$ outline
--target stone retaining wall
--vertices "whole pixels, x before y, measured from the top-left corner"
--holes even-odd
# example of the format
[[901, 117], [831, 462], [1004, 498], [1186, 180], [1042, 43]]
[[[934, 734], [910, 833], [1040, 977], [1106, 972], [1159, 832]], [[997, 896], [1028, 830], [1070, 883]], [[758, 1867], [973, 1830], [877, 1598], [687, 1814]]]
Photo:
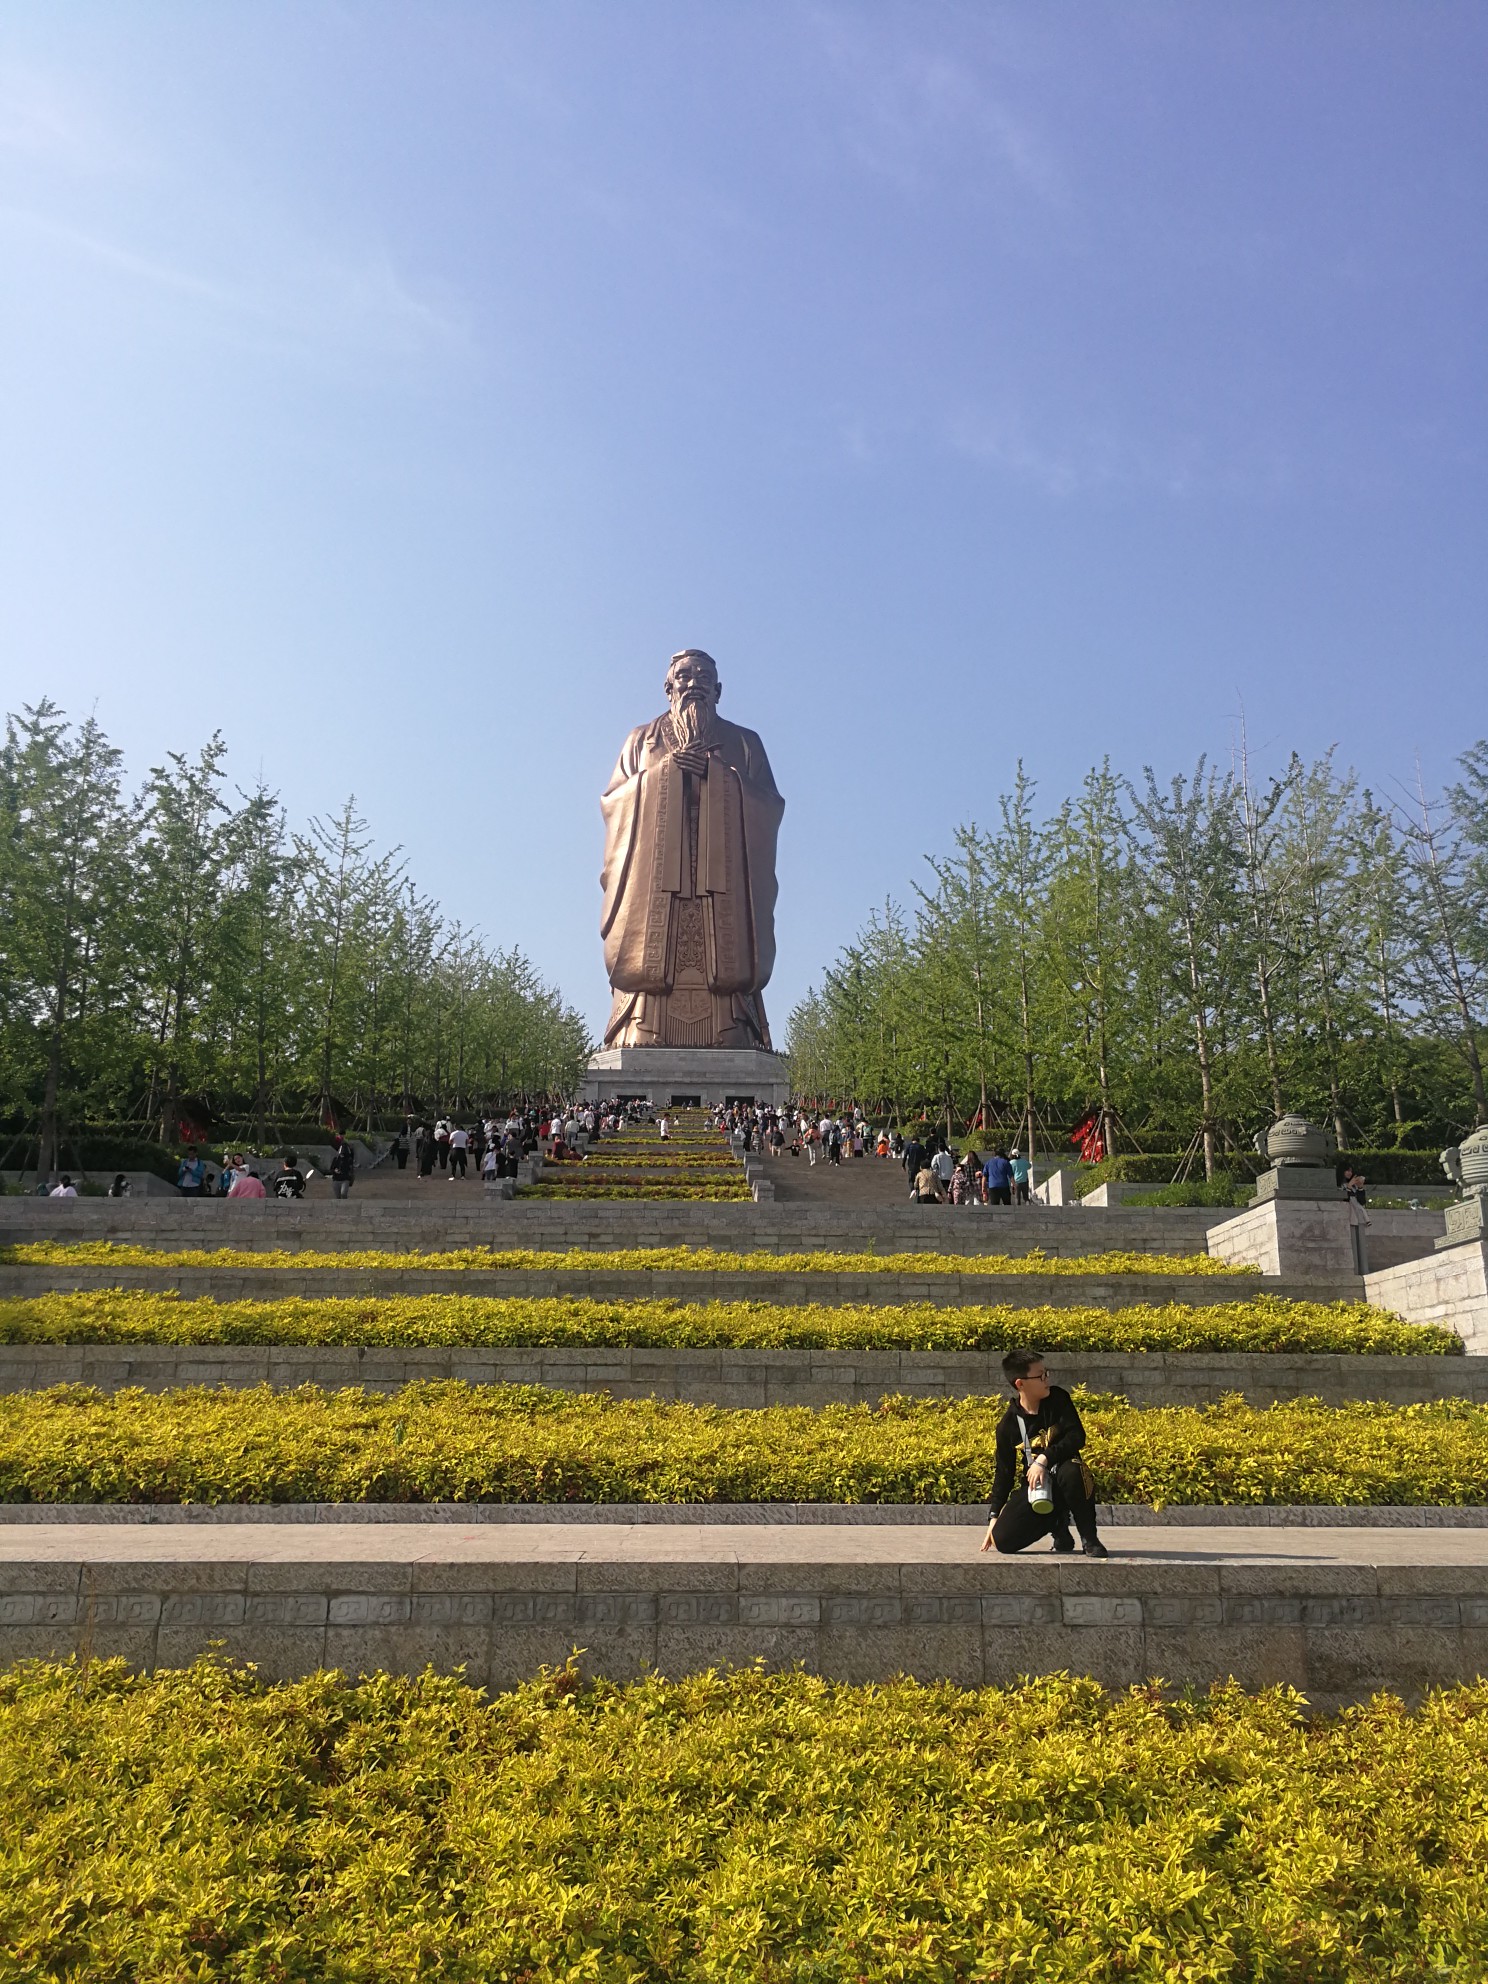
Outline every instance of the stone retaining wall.
[[[875, 1404], [889, 1394], [938, 1399], [1001, 1394], [1006, 1390], [996, 1352], [947, 1353], [904, 1350], [422, 1347], [393, 1349], [319, 1346], [25, 1344], [0, 1346], [0, 1394], [85, 1383], [108, 1392], [134, 1385], [156, 1393], [183, 1386], [315, 1385], [386, 1392], [418, 1380], [458, 1379], [473, 1384], [512, 1383], [743, 1408], [779, 1405]], [[1141, 1406], [1206, 1404], [1234, 1392], [1256, 1405], [1315, 1396], [1333, 1405], [1363, 1398], [1405, 1403], [1451, 1396], [1488, 1404], [1488, 1359], [1333, 1355], [1057, 1353], [1050, 1360], [1060, 1382], [1120, 1394]]]
[[214, 1646], [281, 1679], [332, 1666], [355, 1672], [462, 1668], [475, 1685], [510, 1685], [582, 1648], [585, 1672], [624, 1680], [654, 1669], [673, 1676], [761, 1661], [774, 1670], [796, 1666], [846, 1681], [882, 1681], [900, 1673], [972, 1686], [1069, 1669], [1118, 1687], [1153, 1677], [1202, 1687], [1231, 1675], [1252, 1688], [1287, 1682], [1324, 1710], [1387, 1688], [1413, 1700], [1429, 1687], [1474, 1679], [1488, 1667], [1488, 1568], [1217, 1563], [1097, 1565], [1046, 1559], [953, 1565], [663, 1562], [410, 1563], [44, 1562], [0, 1564], [0, 1659], [120, 1656], [139, 1669], [181, 1666]]
[[893, 1305], [923, 1303], [944, 1307], [999, 1305], [1120, 1308], [1136, 1304], [1177, 1302], [1198, 1305], [1247, 1300], [1257, 1294], [1307, 1300], [1363, 1300], [1363, 1281], [1301, 1282], [1249, 1275], [935, 1274], [602, 1270], [381, 1270], [346, 1268], [216, 1269], [184, 1266], [60, 1265], [0, 1266], [0, 1298], [116, 1288], [172, 1291], [218, 1301], [371, 1296], [443, 1295], [675, 1300], [694, 1304], [715, 1301]]
[[844, 1207], [716, 1202], [509, 1202], [480, 1196], [453, 1206], [377, 1200], [235, 1201], [177, 1199], [163, 1202], [0, 1200], [0, 1244], [46, 1239], [108, 1239], [166, 1248], [436, 1249], [471, 1246], [554, 1249], [692, 1246], [777, 1252], [929, 1250], [948, 1253], [1027, 1252], [1034, 1248], [1070, 1257], [1107, 1249], [1203, 1254], [1209, 1227], [1225, 1215], [1211, 1210], [1167, 1209], [1097, 1213], [1045, 1208]]
[[[852, 1208], [767, 1204], [511, 1202], [481, 1195], [454, 1206], [378, 1200], [279, 1202], [195, 1200], [0, 1200], [0, 1244], [50, 1239], [115, 1240], [170, 1250], [222, 1246], [251, 1249], [426, 1251], [475, 1246], [552, 1250], [690, 1246], [769, 1252], [930, 1250], [954, 1254], [1045, 1252], [1073, 1258], [1109, 1249], [1180, 1254], [1205, 1254], [1212, 1230], [1236, 1218], [1222, 1209], [953, 1208], [922, 1206]], [[1372, 1211], [1368, 1233], [1370, 1266], [1384, 1268], [1429, 1254], [1444, 1229], [1444, 1214], [1428, 1211]]]
[[1430, 1256], [1368, 1275], [1366, 1283], [1370, 1301], [1397, 1309], [1411, 1321], [1429, 1323], [1456, 1330], [1471, 1355], [1488, 1355], [1488, 1242], [1468, 1241], [1433, 1252]]

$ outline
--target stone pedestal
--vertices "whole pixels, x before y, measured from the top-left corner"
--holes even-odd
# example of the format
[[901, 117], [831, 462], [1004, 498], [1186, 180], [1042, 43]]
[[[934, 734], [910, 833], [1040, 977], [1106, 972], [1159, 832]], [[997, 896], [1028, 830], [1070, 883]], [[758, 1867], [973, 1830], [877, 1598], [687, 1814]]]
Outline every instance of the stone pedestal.
[[591, 1057], [579, 1090], [583, 1100], [597, 1103], [615, 1099], [641, 1099], [658, 1107], [709, 1106], [741, 1100], [778, 1108], [787, 1104], [791, 1092], [786, 1057], [759, 1049], [656, 1047], [605, 1048]]
[[1449, 1238], [1430, 1255], [1366, 1276], [1366, 1297], [1372, 1304], [1396, 1312], [1409, 1322], [1437, 1324], [1457, 1332], [1469, 1355], [1488, 1356], [1488, 1237], [1454, 1242]]
[[1434, 1242], [1436, 1250], [1445, 1250], [1464, 1243], [1477, 1243], [1488, 1242], [1488, 1199], [1475, 1193], [1461, 1202], [1447, 1205], [1445, 1216], [1445, 1233]]
[[1031, 1175], [1031, 1202], [1046, 1206], [1061, 1207], [1080, 1203], [1075, 1195], [1077, 1173], [1070, 1167], [1047, 1168], [1034, 1165]]
[[1161, 1188], [1157, 1184], [1132, 1181], [1109, 1180], [1104, 1182], [1082, 1197], [1073, 1199], [1075, 1204], [1088, 1209], [1108, 1210], [1125, 1206], [1131, 1199]]
[[1255, 1196], [1250, 1203], [1253, 1207], [1274, 1199], [1294, 1200], [1337, 1201], [1340, 1197], [1334, 1167], [1297, 1164], [1280, 1164], [1257, 1176]]
[[1364, 1228], [1353, 1221], [1351, 1205], [1342, 1199], [1294, 1198], [1282, 1194], [1254, 1204], [1242, 1213], [1208, 1229], [1207, 1246], [1210, 1256], [1232, 1263], [1257, 1267], [1264, 1274], [1303, 1280], [1337, 1280], [1357, 1277], [1365, 1272]]

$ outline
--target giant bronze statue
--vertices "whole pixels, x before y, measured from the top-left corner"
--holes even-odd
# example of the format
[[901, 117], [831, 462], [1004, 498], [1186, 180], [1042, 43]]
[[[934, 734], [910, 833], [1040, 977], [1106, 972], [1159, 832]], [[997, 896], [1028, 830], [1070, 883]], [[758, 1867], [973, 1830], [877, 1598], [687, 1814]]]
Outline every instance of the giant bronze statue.
[[614, 1000], [604, 1046], [771, 1048], [762, 997], [775, 962], [776, 840], [784, 806], [758, 735], [717, 716], [721, 686], [715, 662], [699, 649], [674, 654], [665, 680], [670, 711], [630, 732], [602, 801], [606, 835], [601, 932]]

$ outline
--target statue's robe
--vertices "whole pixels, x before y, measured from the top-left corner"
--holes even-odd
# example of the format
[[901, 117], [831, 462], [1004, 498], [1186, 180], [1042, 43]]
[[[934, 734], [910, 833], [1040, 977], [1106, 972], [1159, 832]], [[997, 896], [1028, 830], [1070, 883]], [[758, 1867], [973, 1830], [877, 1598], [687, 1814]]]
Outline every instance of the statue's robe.
[[676, 734], [669, 714], [632, 731], [601, 801], [606, 833], [601, 930], [614, 1003], [605, 1045], [770, 1046], [761, 995], [775, 961], [776, 841], [784, 806], [758, 735], [717, 717], [705, 742], [710, 754], [704, 774], [685, 773], [673, 758]]

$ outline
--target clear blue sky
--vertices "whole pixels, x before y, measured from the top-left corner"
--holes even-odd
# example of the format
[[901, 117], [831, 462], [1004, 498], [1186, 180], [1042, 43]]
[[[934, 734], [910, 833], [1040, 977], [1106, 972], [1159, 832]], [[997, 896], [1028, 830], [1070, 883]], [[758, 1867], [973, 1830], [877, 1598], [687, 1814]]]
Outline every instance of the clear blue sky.
[[786, 799], [775, 1022], [866, 914], [968, 815], [988, 820], [1020, 754], [1052, 803], [1098, 757], [1170, 771], [1229, 748], [1239, 707], [1264, 756], [1339, 748], [1370, 779], [1447, 776], [1454, 754], [1487, 728], [1485, 503], [1488, 11], [1482, 4], [965, 4], [365, 4], [11, 0], [0, 17], [0, 669], [7, 707], [49, 694], [77, 714], [94, 707], [136, 771], [222, 727], [242, 782], [262, 768], [298, 818], [348, 793], [450, 913], [524, 947], [597, 1022], [607, 1006], [597, 933], [600, 790], [628, 726], [657, 712], [669, 652], [704, 645], [721, 663], [727, 713], [762, 731]]

